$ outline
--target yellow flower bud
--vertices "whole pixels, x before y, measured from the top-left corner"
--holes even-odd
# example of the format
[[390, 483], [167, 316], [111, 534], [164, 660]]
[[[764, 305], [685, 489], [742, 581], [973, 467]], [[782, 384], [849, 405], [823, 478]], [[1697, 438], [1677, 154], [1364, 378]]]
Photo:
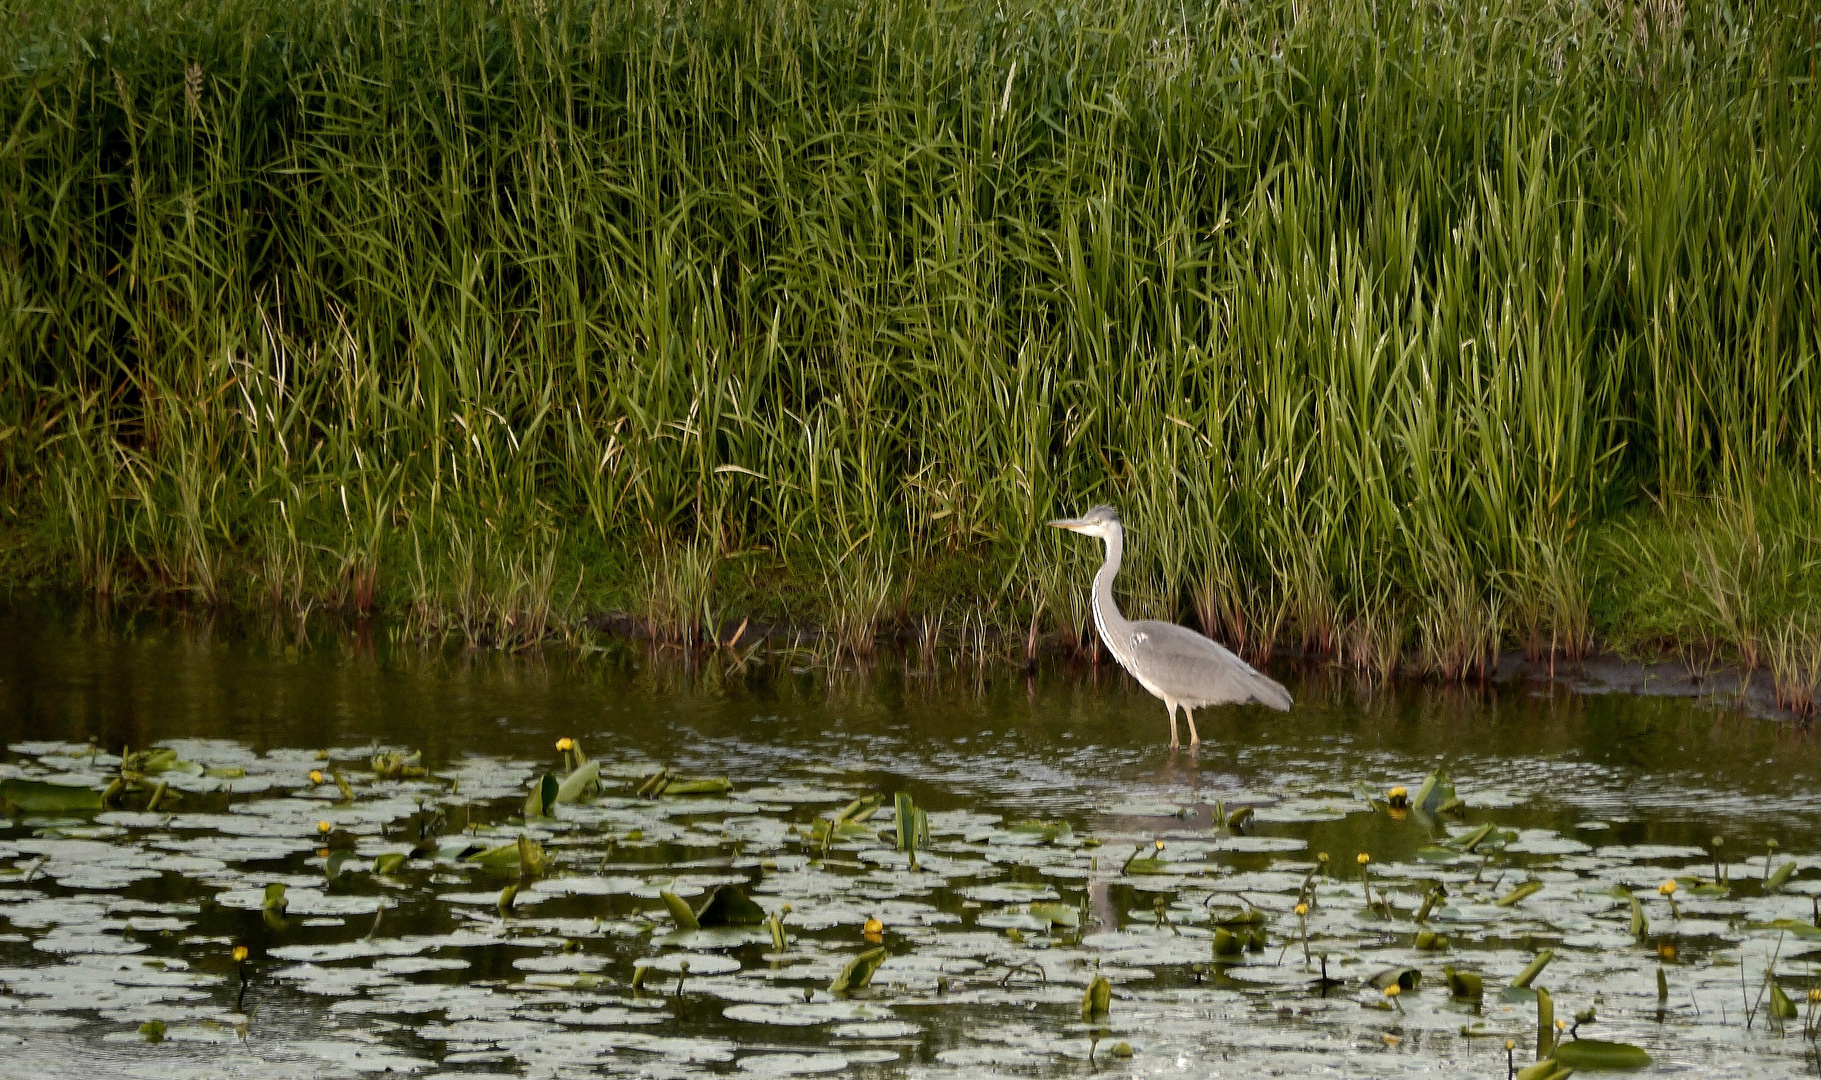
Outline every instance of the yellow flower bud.
[[1662, 895], [1667, 896], [1673, 895], [1677, 889], [1677, 884], [1675, 880], [1671, 879], [1659, 886], [1657, 891]]
[[1161, 850], [1165, 847], [1164, 842], [1160, 839], [1154, 840], [1154, 845], [1157, 850]]
[[1515, 1047], [1515, 1040], [1507, 1039], [1504, 1047], [1509, 1051], [1513, 1050]]
[[1383, 993], [1388, 998], [1396, 998], [1401, 992], [1401, 987], [1395, 982], [1384, 988]]
[[1817, 987], [1809, 991], [1808, 998], [1810, 1002], [1821, 1003], [1821, 987]]
[[565, 737], [558, 740], [556, 744], [556, 749], [560, 752], [567, 752], [574, 748], [574, 742], [572, 738]]
[[1362, 866], [1367, 865], [1371, 860], [1370, 854], [1361, 852], [1357, 857], [1357, 863]]
[[1403, 786], [1395, 786], [1388, 790], [1388, 797], [1393, 798], [1398, 798], [1407, 797], [1408, 793], [1407, 788]]
[[1300, 903], [1295, 906], [1294, 912], [1298, 917], [1306, 916], [1309, 909], [1307, 903]]
[[877, 917], [869, 917], [866, 921], [863, 927], [863, 934], [870, 936], [881, 935], [884, 929], [883, 924]]
[[326, 834], [332, 831], [333, 826], [328, 820], [322, 820], [317, 823], [317, 829], [319, 833]]
[[248, 949], [243, 945], [236, 945], [232, 951], [232, 957], [237, 963], [246, 961], [248, 954]]
[[312, 770], [309, 774], [309, 779], [311, 783], [321, 785], [324, 781], [324, 775], [318, 770]]

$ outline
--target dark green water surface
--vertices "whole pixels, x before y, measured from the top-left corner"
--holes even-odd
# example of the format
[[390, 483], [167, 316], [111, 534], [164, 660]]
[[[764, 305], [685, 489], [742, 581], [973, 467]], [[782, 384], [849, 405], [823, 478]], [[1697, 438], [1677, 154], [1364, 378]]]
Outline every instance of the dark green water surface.
[[[1556, 951], [1541, 977], [1561, 1018], [1597, 1011], [1580, 1035], [1640, 1044], [1656, 1059], [1646, 1075], [1797, 1076], [1816, 1072], [1802, 1019], [1767, 1020], [1766, 968], [1805, 1014], [1816, 977], [1808, 936], [1772, 921], [1812, 927], [1821, 879], [1821, 751], [1804, 732], [1687, 699], [1576, 694], [1552, 685], [1374, 690], [1323, 672], [1278, 671], [1299, 700], [1289, 715], [1252, 708], [1203, 711], [1199, 752], [1169, 752], [1163, 708], [1115, 668], [1017, 672], [1006, 665], [883, 659], [860, 668], [761, 651], [746, 665], [624, 646], [582, 655], [427, 654], [385, 644], [386, 631], [320, 633], [310, 642], [178, 616], [101, 619], [33, 609], [0, 617], [0, 776], [108, 785], [124, 748], [171, 747], [187, 765], [163, 775], [168, 799], [148, 813], [143, 792], [100, 814], [15, 813], [0, 829], [0, 1075], [207, 1077], [709, 1075], [1000, 1076], [1505, 1076], [1507, 1037], [1534, 1057], [1536, 1004], [1504, 988], [1541, 948]], [[866, 793], [909, 793], [929, 813], [932, 839], [914, 871], [895, 847], [889, 807], [825, 851], [801, 833]], [[761, 926], [678, 933], [658, 891], [690, 898], [734, 882], [769, 912], [790, 904], [784, 953]], [[568, 735], [602, 764], [601, 798], [525, 822], [523, 800], [532, 778], [560, 768], [555, 741]], [[496, 900], [513, 876], [446, 857], [464, 841], [494, 847], [526, 833], [545, 847], [551, 868], [503, 913]], [[1455, 815], [1395, 814], [1360, 797], [1417, 785], [1442, 765], [1466, 805]], [[640, 800], [633, 789], [659, 767], [732, 780], [731, 794]], [[828, 993], [876, 916], [889, 957], [866, 992]], [[1263, 950], [1215, 957], [1214, 921], [1251, 906], [1266, 918]], [[445, 854], [378, 875], [373, 859], [408, 850], [440, 811]], [[1472, 855], [1438, 863], [1435, 842], [1490, 822], [1511, 834]], [[370, 767], [374, 750], [420, 752], [430, 777], [383, 780]], [[1428, 921], [1448, 947], [1418, 952], [1414, 911], [1437, 882], [1449, 890]], [[1083, 1023], [1081, 993], [1098, 972], [1114, 986], [1106, 1020]], [[1479, 1005], [1450, 996], [1443, 965], [1480, 972], [1487, 992]], [[1322, 990], [1292, 907], [1308, 881], [1315, 901], [1301, 926], [1337, 984]], [[1421, 977], [1391, 1005], [1369, 977], [1401, 965]], [[318, 821], [353, 852], [330, 885]], [[1355, 856], [1363, 851], [1390, 911], [1366, 909]], [[1796, 871], [1775, 893], [1762, 885], [1771, 840]], [[1165, 861], [1161, 874], [1121, 871], [1137, 844]], [[285, 918], [262, 917], [263, 889], [287, 885]], [[356, 797], [308, 780], [311, 769], [343, 773]], [[1506, 908], [1495, 901], [1531, 878], [1542, 890]], [[1237, 832], [1216, 819], [1246, 806], [1254, 818]], [[1079, 928], [1053, 924], [1046, 903], [1074, 911]], [[1650, 928], [1635, 937], [1629, 893], [1638, 897]], [[1675, 911], [1657, 888], [1680, 878]], [[635, 963], [655, 965], [635, 990]]]

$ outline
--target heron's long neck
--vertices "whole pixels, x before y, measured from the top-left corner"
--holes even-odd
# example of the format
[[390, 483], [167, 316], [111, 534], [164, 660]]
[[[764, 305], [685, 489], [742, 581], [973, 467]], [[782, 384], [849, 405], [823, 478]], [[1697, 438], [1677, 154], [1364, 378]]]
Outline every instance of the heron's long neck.
[[1120, 567], [1122, 559], [1123, 531], [1116, 527], [1106, 536], [1106, 559], [1094, 579], [1092, 594], [1092, 611], [1096, 626], [1102, 640], [1122, 664], [1126, 661], [1123, 643], [1129, 639], [1128, 622], [1121, 613], [1113, 597], [1112, 582]]

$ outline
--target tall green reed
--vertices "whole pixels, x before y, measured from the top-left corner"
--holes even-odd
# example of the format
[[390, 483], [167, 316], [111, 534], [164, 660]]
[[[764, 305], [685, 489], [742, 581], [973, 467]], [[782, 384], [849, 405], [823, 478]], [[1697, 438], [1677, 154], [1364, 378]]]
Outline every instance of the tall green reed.
[[[638, 552], [759, 550], [810, 580], [842, 581], [848, 559], [981, 562], [985, 609], [1022, 636], [1037, 611], [1069, 637], [1086, 623], [1038, 568], [1045, 518], [1112, 500], [1134, 526], [1130, 606], [1161, 618], [1190, 616], [1255, 659], [1288, 642], [1388, 674], [1405, 658], [1445, 677], [1480, 672], [1503, 644], [1579, 655], [1593, 632], [1589, 535], [1649, 501], [1817, 484], [1821, 381], [1815, 367], [1818, 116], [1812, 15], [1798, 5], [1679, 4], [1671, 15], [1613, 6], [1292, 4], [1078, 5], [719, 0], [245, 4], [14, 1], [0, 34], [0, 190], [0, 483], [34, 520], [92, 590], [145, 586], [198, 599], [366, 609], [387, 599], [471, 640], [516, 640], [543, 620], [503, 593], [553, 596], [556, 553], [597, 545]], [[654, 570], [642, 588], [653, 617], [679, 589]], [[690, 637], [698, 590], [663, 621]]]

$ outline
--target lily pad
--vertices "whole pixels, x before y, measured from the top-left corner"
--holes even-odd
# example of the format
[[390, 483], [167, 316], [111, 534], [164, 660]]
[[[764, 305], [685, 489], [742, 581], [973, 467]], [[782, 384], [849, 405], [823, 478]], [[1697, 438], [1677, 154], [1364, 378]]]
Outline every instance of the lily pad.
[[1559, 1065], [1577, 1069], [1635, 1069], [1649, 1067], [1653, 1061], [1648, 1053], [1634, 1045], [1590, 1039], [1575, 1039], [1558, 1045], [1553, 1056]]

